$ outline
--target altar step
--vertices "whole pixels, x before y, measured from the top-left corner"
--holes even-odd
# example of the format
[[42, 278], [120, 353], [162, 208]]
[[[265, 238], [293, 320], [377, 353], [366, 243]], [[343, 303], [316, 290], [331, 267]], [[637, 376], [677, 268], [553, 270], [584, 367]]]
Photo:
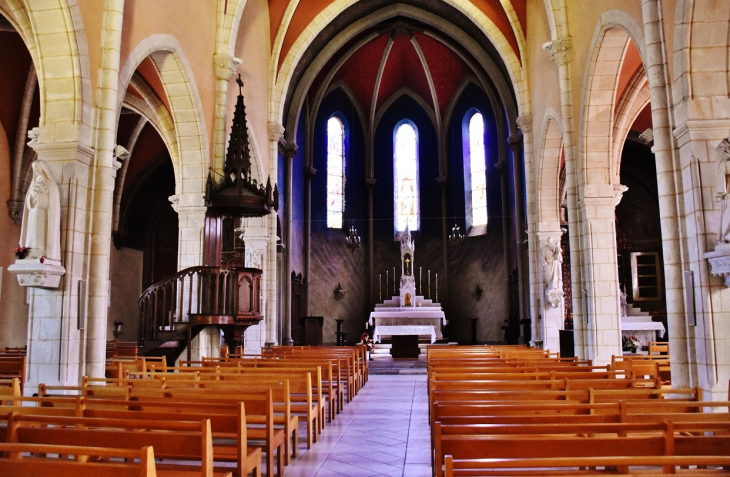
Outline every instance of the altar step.
[[[384, 343], [375, 343], [371, 352], [374, 356], [377, 355], [386, 355], [390, 356], [390, 350], [393, 346], [387, 341], [390, 341], [386, 339]], [[425, 340], [421, 340], [418, 346], [421, 351], [421, 355], [425, 356], [427, 347], [430, 343]], [[451, 344], [455, 345], [458, 343], [450, 343], [445, 340], [437, 341], [437, 343], [444, 344]]]

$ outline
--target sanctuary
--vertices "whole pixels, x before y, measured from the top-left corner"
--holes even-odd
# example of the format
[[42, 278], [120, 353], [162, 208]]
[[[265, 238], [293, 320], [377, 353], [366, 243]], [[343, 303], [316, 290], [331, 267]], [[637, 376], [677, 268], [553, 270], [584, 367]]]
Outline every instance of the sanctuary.
[[[381, 342], [384, 337], [396, 335], [416, 335], [430, 338], [431, 343], [443, 338], [442, 327], [448, 324], [436, 294], [435, 301], [425, 298], [422, 294], [422, 273], [419, 279], [419, 286], [417, 290], [414, 269], [414, 256], [415, 242], [407, 225], [405, 229], [400, 235], [401, 267], [401, 275], [399, 283], [400, 294], [375, 305], [374, 311], [370, 313], [366, 326], [374, 327], [373, 332], [373, 338], [375, 342]], [[429, 270], [428, 275], [427, 291], [430, 298], [431, 291]], [[436, 274], [436, 290], [438, 290], [438, 278]], [[390, 289], [386, 280], [386, 293]]]

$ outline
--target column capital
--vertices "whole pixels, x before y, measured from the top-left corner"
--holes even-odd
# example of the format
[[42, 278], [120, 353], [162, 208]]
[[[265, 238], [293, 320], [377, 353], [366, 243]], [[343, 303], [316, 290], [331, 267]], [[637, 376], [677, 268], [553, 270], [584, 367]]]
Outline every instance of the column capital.
[[522, 149], [523, 141], [523, 136], [521, 132], [517, 134], [511, 135], [508, 139], [508, 143], [513, 153], [518, 153]]
[[187, 213], [205, 213], [207, 210], [203, 194], [191, 193], [185, 194], [177, 194], [169, 197], [169, 201], [171, 202], [173, 208], [178, 214]]
[[516, 120], [517, 125], [523, 134], [531, 132], [532, 127], [533, 115], [531, 114], [523, 114], [518, 116]]
[[372, 190], [375, 186], [377, 182], [377, 179], [375, 178], [367, 178], [366, 177], [365, 182], [368, 187], [368, 188]]
[[282, 140], [279, 143], [279, 150], [284, 157], [288, 160], [292, 159], [297, 152], [298, 151], [298, 147], [296, 143], [288, 143]]
[[615, 208], [620, 201], [624, 192], [628, 190], [628, 187], [620, 184], [614, 186], [614, 193], [612, 196], [592, 197], [584, 197], [578, 201], [578, 207], [582, 215], [588, 219], [599, 219], [608, 218], [615, 219]]
[[448, 182], [447, 184], [448, 178], [444, 176], [442, 176], [436, 178], [436, 182], [443, 188], [446, 188], [448, 184]]
[[280, 138], [284, 136], [285, 129], [280, 123], [274, 122], [268, 122], [268, 128], [269, 140], [273, 142], [278, 142]]
[[571, 45], [571, 38], [569, 37], [562, 39], [549, 41], [543, 44], [542, 48], [549, 53], [552, 59], [559, 65], [566, 65], [569, 61], [569, 56]]
[[311, 181], [315, 176], [318, 170], [310, 166], [305, 166], [304, 169], [304, 174], [305, 180]]
[[214, 66], [217, 79], [223, 81], [228, 81], [242, 63], [241, 59], [225, 53], [223, 54], [214, 54]]

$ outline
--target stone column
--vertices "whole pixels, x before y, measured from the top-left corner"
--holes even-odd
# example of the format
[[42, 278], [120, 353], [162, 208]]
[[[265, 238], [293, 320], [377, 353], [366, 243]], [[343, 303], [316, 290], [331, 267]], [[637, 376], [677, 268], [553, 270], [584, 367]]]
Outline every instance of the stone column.
[[54, 385], [78, 385], [81, 377], [85, 372], [86, 350], [85, 344], [87, 308], [85, 294], [87, 290], [86, 271], [86, 251], [90, 238], [87, 217], [87, 201], [91, 159], [94, 153], [90, 147], [76, 142], [43, 143], [43, 134], [36, 129], [30, 146], [37, 152], [38, 158], [45, 161], [59, 187], [61, 210], [61, 231], [62, 265], [67, 269], [57, 289], [31, 288], [19, 288], [18, 293], [28, 293], [29, 302], [27, 372], [24, 393], [29, 396], [36, 392], [39, 383]]
[[[264, 278], [271, 274], [276, 274], [275, 270], [268, 269], [268, 258], [269, 236], [268, 217], [243, 219], [247, 222], [243, 233], [247, 258], [253, 253], [257, 255], [262, 263], [247, 263], [247, 266], [251, 266], [255, 268], [262, 268]], [[266, 341], [266, 321], [267, 317], [265, 315], [264, 321], [256, 325], [246, 329], [244, 337], [244, 350], [259, 354]], [[266, 289], [262, 286], [262, 306], [268, 298]]]
[[521, 153], [523, 138], [521, 134], [510, 136], [509, 141], [509, 145], [512, 152], [513, 174], [513, 185], [515, 193], [514, 228], [514, 238], [516, 245], [516, 261], [518, 288], [518, 308], [520, 321], [529, 318], [526, 312], [525, 301], [525, 278], [524, 273], [525, 269], [523, 265], [523, 248], [524, 230], [523, 215], [524, 211], [521, 167], [522, 161]]
[[215, 124], [214, 129], [215, 133], [214, 144], [214, 167], [216, 171], [222, 171], [224, 166], [225, 154], [225, 147], [227, 138], [225, 125], [227, 116], [228, 98], [228, 89], [230, 78], [243, 61], [226, 53], [219, 53], [214, 55], [214, 65], [217, 83], [216, 84]]
[[[266, 325], [266, 346], [274, 346], [277, 342], [277, 329], [279, 312], [278, 307], [279, 301], [277, 297], [278, 292], [277, 285], [278, 270], [277, 265], [277, 251], [278, 247], [277, 224], [278, 214], [272, 213], [268, 218], [269, 238], [266, 269], [270, 271], [264, 278], [264, 283], [266, 299], [264, 318]], [[269, 142], [269, 174], [273, 183], [278, 182], [278, 146], [285, 130], [281, 124], [271, 122], [268, 124]]]
[[[539, 306], [541, 320], [533, 319], [533, 328], [537, 332], [533, 340], [539, 339], [543, 340], [543, 349], [548, 349], [552, 351], [560, 350], [559, 331], [564, 328], [564, 314], [563, 291], [562, 287], [556, 290], [547, 290], [548, 278], [546, 277], [548, 264], [543, 249], [550, 239], [560, 247], [562, 232], [557, 223], [556, 227], [540, 229], [537, 233], [539, 247], [537, 251], [537, 282], [536, 287], [538, 291], [540, 307]], [[540, 226], [548, 225], [541, 222]]]
[[92, 377], [103, 377], [105, 372], [109, 278], [109, 266], [114, 192], [116, 171], [113, 167], [114, 160], [113, 151], [116, 141], [117, 105], [121, 42], [123, 20], [124, 0], [107, 0], [102, 37], [101, 89], [99, 94], [97, 142], [96, 156], [94, 161], [92, 202], [91, 235], [88, 270], [89, 289], [86, 374]]
[[[304, 279], [306, 284], [310, 283], [311, 246], [311, 182], [317, 172], [316, 169], [310, 166], [305, 166], [304, 173], [305, 182], [304, 213], [305, 226], [304, 233]], [[302, 311], [305, 317], [309, 315], [309, 297], [307, 296], [305, 303], [305, 307]]]
[[375, 288], [373, 283], [374, 277], [374, 232], [373, 228], [374, 224], [374, 214], [373, 193], [377, 180], [374, 178], [366, 178], [367, 192], [368, 216], [368, 267], [369, 299], [369, 305], [373, 307], [376, 301], [374, 293]]
[[664, 44], [661, 29], [658, 0], [642, 0], [642, 10], [647, 54], [644, 63], [650, 91], [654, 142], [652, 149], [656, 162], [659, 199], [664, 269], [664, 279], [667, 309], [667, 322], [669, 330], [672, 382], [673, 387], [690, 387], [686, 340], [687, 333], [684, 309], [684, 299], [682, 277], [683, 270], [675, 180], [675, 152], [672, 145], [671, 121], [668, 100], [666, 64], [663, 53]]
[[[570, 223], [569, 236], [571, 259], [571, 272], [574, 325], [574, 345], [577, 357], [584, 358], [588, 355], [586, 347], [583, 310], [583, 295], [584, 285], [581, 267], [581, 249], [579, 225], [578, 187], [576, 169], [575, 145], [573, 137], [574, 132], [570, 60], [571, 38], [566, 36], [546, 43], [542, 46], [551, 56], [558, 66], [560, 90], [564, 150], [566, 169], [566, 179], [568, 218]], [[567, 19], [564, 18], [562, 27], [567, 30]]]
[[[442, 292], [442, 297], [443, 308], [447, 310], [448, 304], [448, 275], [449, 277], [448, 254], [449, 250], [448, 233], [449, 229], [447, 220], [448, 212], [447, 202], [448, 198], [448, 184], [447, 177], [438, 177], [436, 180], [440, 187], [441, 191], [441, 200], [442, 244], [442, 257], [444, 273]], [[433, 294], [437, 295], [438, 293]]]
[[178, 213], [178, 270], [202, 265], [204, 260], [204, 234], [206, 209], [203, 194], [189, 193], [170, 196], [173, 209]]
[[285, 180], [286, 184], [285, 189], [285, 238], [285, 280], [284, 289], [286, 290], [285, 294], [284, 309], [282, 315], [284, 318], [284, 327], [282, 340], [284, 345], [289, 346], [293, 346], [293, 340], [291, 336], [291, 256], [292, 234], [291, 228], [292, 224], [292, 206], [293, 202], [292, 193], [293, 182], [292, 171], [292, 166], [293, 158], [298, 149], [295, 143], [291, 143], [283, 147], [283, 151], [285, 166]]
[[583, 229], [582, 238], [583, 262], [586, 276], [585, 285], [587, 292], [586, 309], [587, 313], [586, 334], [586, 346], [588, 353], [586, 357], [593, 360], [595, 365], [611, 364], [611, 356], [622, 354], [621, 341], [619, 292], [618, 281], [615, 221], [615, 209], [625, 188], [613, 196], [593, 197], [586, 197], [580, 200], [579, 205]]

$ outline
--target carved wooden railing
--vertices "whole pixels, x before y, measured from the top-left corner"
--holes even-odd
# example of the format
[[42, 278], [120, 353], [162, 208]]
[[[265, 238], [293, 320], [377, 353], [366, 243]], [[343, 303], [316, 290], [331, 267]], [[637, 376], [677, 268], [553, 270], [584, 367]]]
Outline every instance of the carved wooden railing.
[[149, 287], [141, 296], [139, 300], [140, 322], [139, 341], [142, 346], [145, 340], [160, 339], [162, 335], [171, 336], [171, 332], [188, 330], [191, 326], [209, 324], [254, 324], [262, 319], [260, 304], [260, 286], [261, 270], [248, 268], [229, 268], [201, 266], [185, 269]]

